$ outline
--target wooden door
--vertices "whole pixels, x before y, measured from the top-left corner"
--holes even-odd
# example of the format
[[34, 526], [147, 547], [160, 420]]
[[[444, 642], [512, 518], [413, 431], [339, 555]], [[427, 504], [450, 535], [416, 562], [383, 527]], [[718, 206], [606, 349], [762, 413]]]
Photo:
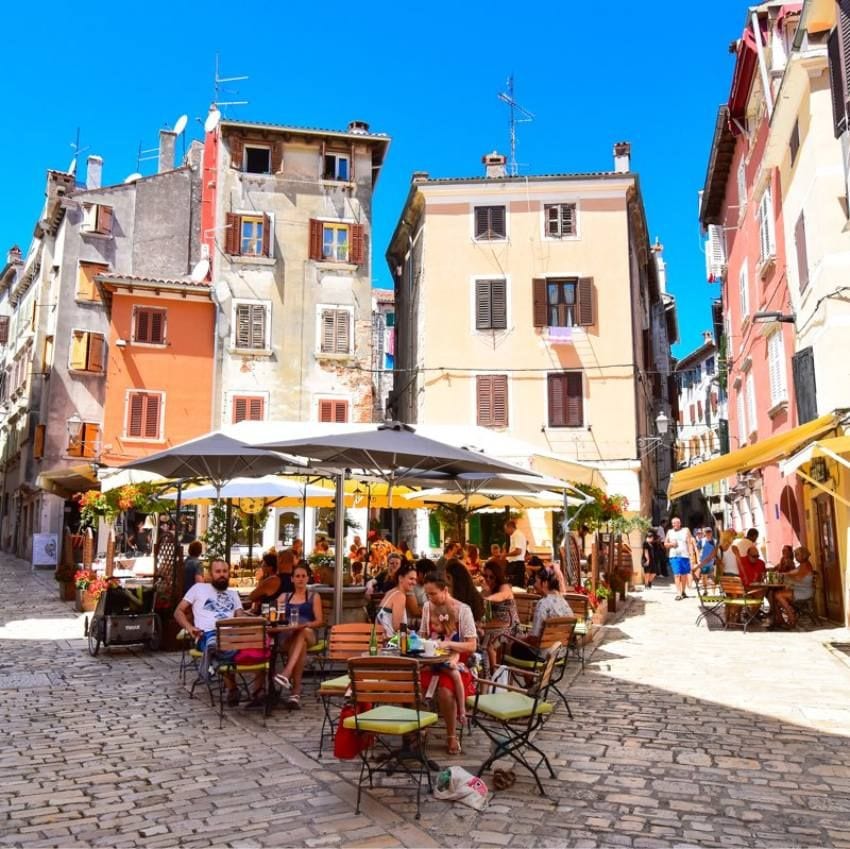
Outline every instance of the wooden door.
[[841, 572], [838, 551], [833, 498], [824, 493], [813, 500], [815, 520], [816, 546], [815, 558], [821, 574], [826, 615], [831, 621], [844, 622], [842, 597]]

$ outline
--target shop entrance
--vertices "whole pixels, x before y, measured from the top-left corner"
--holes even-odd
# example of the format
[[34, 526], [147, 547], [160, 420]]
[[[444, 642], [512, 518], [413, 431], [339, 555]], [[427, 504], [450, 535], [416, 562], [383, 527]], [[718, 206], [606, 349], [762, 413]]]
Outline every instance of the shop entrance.
[[833, 621], [843, 622], [844, 618], [842, 598], [841, 573], [838, 550], [833, 499], [829, 494], [822, 494], [813, 499], [816, 540], [815, 562], [820, 566], [823, 586], [823, 594], [827, 618]]

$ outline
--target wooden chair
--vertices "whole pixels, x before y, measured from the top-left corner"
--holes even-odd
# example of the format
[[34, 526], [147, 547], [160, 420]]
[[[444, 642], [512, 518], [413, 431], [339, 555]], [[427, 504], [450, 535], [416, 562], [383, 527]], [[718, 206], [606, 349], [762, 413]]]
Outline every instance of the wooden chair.
[[563, 595], [577, 619], [572, 639], [567, 648], [568, 655], [571, 653], [575, 655], [579, 661], [582, 669], [585, 669], [585, 646], [584, 639], [589, 632], [588, 621], [592, 613], [588, 596], [580, 593], [568, 593]]
[[[351, 659], [368, 653], [373, 625], [366, 623], [343, 623], [331, 626], [329, 635], [328, 648], [326, 656], [327, 665], [341, 662], [346, 664]], [[324, 737], [328, 728], [331, 738], [335, 731], [335, 723], [331, 715], [331, 708], [335, 702], [343, 700], [350, 689], [350, 678], [348, 673], [321, 681], [318, 691], [324, 714], [320, 735], [318, 758], [322, 756]], [[379, 643], [383, 643], [383, 634], [378, 632]]]
[[[216, 672], [219, 682], [220, 720], [220, 729], [223, 723], [225, 679], [225, 675], [233, 675], [238, 686], [249, 699], [251, 695], [251, 687], [245, 675], [262, 673], [267, 676], [270, 663], [270, 647], [267, 631], [267, 620], [253, 617], [232, 618], [216, 621], [216, 644], [214, 654]], [[259, 658], [265, 655], [266, 659], [248, 663], [238, 662], [232, 658], [232, 653], [253, 650]], [[264, 723], [270, 707], [270, 692], [266, 687], [266, 705], [263, 713]]]
[[523, 592], [515, 593], [514, 598], [517, 610], [520, 628], [526, 630], [530, 627], [533, 619], [534, 609], [541, 596], [531, 593]]
[[[493, 687], [497, 692], [479, 693], [467, 699], [467, 705], [471, 708], [470, 721], [476, 727], [482, 730], [492, 743], [491, 754], [476, 771], [479, 778], [498, 758], [509, 757], [532, 774], [541, 795], [547, 795], [538, 774], [539, 769], [545, 764], [551, 778], [556, 777], [546, 754], [530, 740], [554, 712], [554, 705], [547, 698], [553, 686], [556, 666], [565, 660], [565, 648], [559, 643], [553, 643], [550, 647], [548, 656], [540, 669], [532, 674], [533, 679], [529, 686], [520, 687], [482, 679], [479, 683], [484, 683]], [[535, 766], [530, 763], [525, 753], [529, 748], [541, 757]]]
[[764, 601], [764, 589], [747, 590], [739, 577], [724, 575], [721, 579], [721, 587], [723, 592], [725, 613], [724, 620], [724, 628], [741, 627], [745, 633], [752, 622], [756, 619]]
[[[369, 761], [369, 749], [363, 747], [360, 752], [361, 764], [355, 813], [359, 814], [363, 782], [366, 775], [372, 788], [374, 772], [385, 772], [389, 774], [402, 771], [415, 781], [417, 788], [417, 806], [416, 819], [420, 818], [421, 790], [424, 776], [430, 792], [432, 788], [431, 776], [425, 749], [424, 730], [438, 721], [438, 714], [420, 710], [422, 698], [419, 680], [419, 664], [413, 659], [377, 656], [352, 658], [349, 662], [352, 696], [355, 706], [368, 704], [371, 708], [343, 719], [343, 726], [360, 734], [376, 735], [376, 745], [382, 746], [389, 754], [389, 758], [377, 765]], [[393, 750], [383, 741], [384, 736], [406, 739], [407, 748], [400, 753]]]

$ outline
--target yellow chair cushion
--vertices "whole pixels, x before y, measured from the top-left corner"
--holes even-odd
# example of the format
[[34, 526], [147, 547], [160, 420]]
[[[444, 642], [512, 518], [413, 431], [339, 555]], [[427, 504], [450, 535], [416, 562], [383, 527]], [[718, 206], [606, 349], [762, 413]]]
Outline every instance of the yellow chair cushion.
[[327, 644], [326, 640], [318, 640], [317, 643], [308, 649], [308, 653], [313, 654], [319, 653], [325, 651]]
[[763, 600], [751, 598], [750, 599], [740, 598], [724, 598], [724, 604], [728, 606], [761, 606]]
[[586, 635], [588, 632], [587, 626], [585, 622], [580, 622], [575, 625], [573, 633], [580, 636], [582, 635]]
[[268, 662], [261, 662], [263, 663], [247, 664], [233, 664], [231, 663], [218, 665], [219, 671], [229, 672], [236, 671], [242, 673], [247, 672], [264, 671], [268, 671]]
[[[506, 656], [502, 661], [506, 665], [528, 670], [536, 670], [544, 664], [545, 660], [529, 660], [521, 659], [510, 656]], [[565, 662], [565, 658], [563, 658], [555, 663], [555, 667], [563, 666]]]
[[319, 689], [320, 696], [322, 693], [335, 694], [344, 693], [350, 685], [350, 678], [347, 674], [321, 682]]
[[202, 658], [204, 653], [197, 649], [190, 649], [188, 653], [190, 657], [195, 658]]
[[371, 733], [393, 735], [401, 735], [413, 732], [432, 725], [438, 721], [438, 714], [391, 705], [383, 705], [353, 716], [349, 716], [343, 721], [343, 725], [346, 729], [363, 731]]
[[[500, 720], [506, 721], [530, 716], [534, 708], [534, 699], [520, 693], [504, 692], [478, 696], [477, 711]], [[553, 704], [544, 701], [538, 702], [535, 713], [540, 714], [548, 714], [552, 712]], [[467, 706], [475, 708], [476, 700], [473, 695], [467, 698]]]

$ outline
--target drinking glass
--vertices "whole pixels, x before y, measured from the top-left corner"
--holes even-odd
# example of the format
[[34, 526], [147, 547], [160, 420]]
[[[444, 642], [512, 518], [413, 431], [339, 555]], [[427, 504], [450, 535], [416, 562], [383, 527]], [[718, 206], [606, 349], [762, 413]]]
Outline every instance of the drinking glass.
[[297, 608], [291, 608], [289, 614], [289, 625], [294, 626], [299, 626], [299, 612]]

